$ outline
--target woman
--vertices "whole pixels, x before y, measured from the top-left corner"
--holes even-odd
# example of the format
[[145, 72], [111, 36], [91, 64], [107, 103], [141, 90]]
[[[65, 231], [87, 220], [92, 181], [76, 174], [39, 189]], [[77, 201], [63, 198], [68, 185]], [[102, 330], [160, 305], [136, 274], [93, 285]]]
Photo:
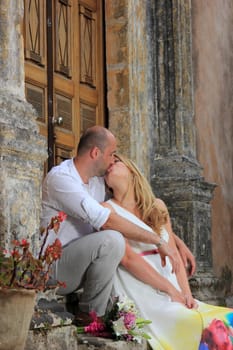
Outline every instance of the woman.
[[[194, 299], [191, 292], [184, 266], [180, 259], [180, 267], [176, 275], [172, 273], [172, 266], [167, 258], [165, 266], [161, 266], [160, 254], [156, 254], [155, 246], [128, 240], [126, 244], [126, 253], [118, 269], [115, 284], [115, 294], [123, 294], [134, 300], [140, 311], [141, 316], [153, 322], [148, 326], [151, 337], [150, 344], [154, 350], [233, 350], [233, 346], [231, 342], [233, 322], [233, 310], [222, 307], [217, 307], [203, 303]], [[173, 249], [177, 249], [173, 237], [171, 223], [166, 205], [154, 196], [149, 184], [132, 161], [118, 155], [114, 164], [109, 170], [105, 177], [106, 183], [113, 193], [113, 198], [104, 204], [126, 218], [143, 227], [149, 227], [161, 235], [162, 241], [166, 241]]]

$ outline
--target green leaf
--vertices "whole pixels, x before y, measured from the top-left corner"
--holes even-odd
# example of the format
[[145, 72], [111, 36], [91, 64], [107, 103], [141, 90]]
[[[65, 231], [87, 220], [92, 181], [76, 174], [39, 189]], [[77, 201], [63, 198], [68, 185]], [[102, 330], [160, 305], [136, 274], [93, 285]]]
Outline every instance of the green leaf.
[[77, 327], [76, 330], [77, 328], [77, 333], [80, 334], [85, 333], [84, 328], [85, 327]]
[[144, 339], [148, 340], [152, 338], [146, 333], [142, 333], [141, 335]]

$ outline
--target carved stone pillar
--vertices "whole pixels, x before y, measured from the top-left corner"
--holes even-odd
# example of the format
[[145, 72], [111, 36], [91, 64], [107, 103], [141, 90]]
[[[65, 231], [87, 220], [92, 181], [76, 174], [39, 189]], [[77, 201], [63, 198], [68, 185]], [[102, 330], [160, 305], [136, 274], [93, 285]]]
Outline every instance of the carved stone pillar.
[[187, 244], [195, 255], [197, 263], [197, 275], [190, 281], [195, 297], [214, 303], [222, 303], [226, 287], [224, 280], [219, 280], [213, 276], [212, 267], [211, 236], [211, 209], [210, 202], [215, 185], [206, 182], [201, 175], [201, 168], [196, 158], [195, 125], [194, 117], [193, 98], [192, 44], [191, 31], [191, 1], [183, 0], [177, 0], [169, 1], [159, 0], [155, 2], [152, 1], [154, 28], [152, 40], [154, 49], [155, 85], [154, 89], [155, 95], [155, 143], [154, 174], [152, 178], [152, 184], [155, 194], [167, 203], [172, 218], [174, 230]]
[[36, 232], [38, 233], [40, 208], [40, 190], [43, 173], [43, 164], [46, 157], [45, 146], [45, 142], [38, 133], [38, 128], [36, 122], [36, 114], [30, 105], [26, 102], [24, 92], [24, 66], [23, 43], [21, 32], [21, 27], [23, 15], [23, 0], [1, 0], [0, 5], [0, 156], [1, 162], [0, 181], [1, 185], [0, 198], [0, 243], [6, 242], [6, 245], [12, 238], [12, 232], [15, 231], [18, 238], [23, 237], [30, 236]]
[[150, 177], [150, 160], [153, 150], [153, 139], [154, 135], [153, 128], [154, 115], [153, 94], [152, 64], [151, 59], [151, 43], [148, 39], [148, 33], [151, 29], [150, 15], [150, 6], [147, 0], [134, 0], [112, 1], [105, 1], [106, 11], [105, 10], [106, 33], [106, 55], [107, 71], [108, 99], [109, 127], [117, 137], [119, 141], [119, 151], [133, 159], [144, 172], [145, 176]]

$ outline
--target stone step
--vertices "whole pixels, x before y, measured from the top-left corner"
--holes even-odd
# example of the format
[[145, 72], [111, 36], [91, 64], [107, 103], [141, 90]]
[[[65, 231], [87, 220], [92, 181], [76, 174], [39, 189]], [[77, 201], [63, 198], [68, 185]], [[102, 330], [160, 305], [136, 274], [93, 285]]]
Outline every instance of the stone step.
[[116, 341], [109, 339], [94, 337], [81, 334], [77, 334], [76, 327], [72, 325], [67, 326], [53, 327], [49, 329], [41, 328], [37, 330], [30, 330], [28, 336], [25, 348], [24, 350], [98, 350], [149, 350], [150, 348], [146, 341], [144, 339], [141, 344], [133, 342]]
[[149, 350], [150, 348], [146, 341], [143, 338], [142, 343], [128, 342], [90, 336], [86, 334], [78, 334], [76, 326], [71, 323], [74, 315], [69, 312], [65, 306], [65, 303], [63, 299], [59, 300], [53, 298], [53, 293], [50, 300], [45, 299], [43, 293], [43, 297], [38, 300], [35, 312], [32, 318], [27, 340], [24, 350], [98, 350]]

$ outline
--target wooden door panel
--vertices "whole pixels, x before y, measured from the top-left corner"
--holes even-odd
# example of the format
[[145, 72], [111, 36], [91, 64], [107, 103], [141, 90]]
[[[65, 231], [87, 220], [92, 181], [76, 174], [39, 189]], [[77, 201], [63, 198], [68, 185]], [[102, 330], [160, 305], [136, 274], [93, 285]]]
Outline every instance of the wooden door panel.
[[38, 66], [34, 63], [36, 62], [26, 61], [25, 64], [25, 76], [27, 81], [30, 81], [36, 85], [48, 86], [47, 85], [47, 71], [46, 67], [42, 66]]
[[102, 9], [100, 1], [88, 0], [80, 1], [79, 8], [79, 21], [80, 43], [80, 116], [81, 124], [80, 126], [81, 132], [87, 127], [97, 124], [102, 125], [104, 124], [104, 95], [103, 72], [103, 37], [98, 33], [103, 32]]
[[47, 71], [46, 66], [47, 62], [46, 53], [46, 21], [45, 0], [24, 0], [24, 41], [25, 63], [25, 94], [27, 101], [31, 103], [37, 111], [38, 115], [37, 121], [42, 135], [47, 136], [47, 107], [46, 109], [47, 101]]
[[53, 23], [54, 43], [54, 97], [54, 118], [62, 118], [63, 121], [61, 125], [54, 124], [55, 156], [57, 163], [66, 155], [73, 156], [75, 153], [76, 128], [75, 121], [76, 115], [75, 106], [76, 102], [75, 89], [75, 77], [77, 68], [76, 64], [73, 68], [73, 57], [77, 50], [75, 39], [74, 35], [71, 35], [71, 32], [76, 29], [77, 24], [75, 23], [75, 1], [63, 0], [54, 0], [54, 19]]
[[[48, 150], [51, 159], [52, 154], [53, 163], [56, 164], [65, 159], [75, 155], [78, 141], [83, 130], [95, 124], [104, 125], [104, 118], [103, 37], [102, 0], [24, 0], [25, 11], [24, 22], [25, 68], [25, 92], [27, 100], [34, 106], [38, 114], [38, 122], [41, 134], [47, 137], [49, 141]], [[58, 125], [55, 121], [62, 119], [63, 123]]]
[[45, 90], [43, 86], [42, 87], [37, 84], [37, 85], [32, 84], [28, 82], [26, 82], [25, 86], [27, 101], [31, 103], [34, 107], [36, 110], [38, 115], [37, 120], [39, 122], [43, 124], [46, 124], [46, 118], [45, 107], [46, 103], [45, 101], [46, 97]]
[[97, 111], [96, 105], [93, 105], [93, 106], [82, 101], [80, 103], [80, 111], [81, 127], [81, 131], [85, 130], [85, 129], [94, 125], [95, 125], [96, 121]]
[[54, 86], [56, 87], [56, 91], [61, 92], [63, 91], [66, 95], [71, 96], [73, 96], [75, 93], [75, 82], [71, 80], [65, 79], [61, 79], [61, 77], [56, 74], [54, 74]]
[[24, 33], [25, 49], [25, 58], [33, 61], [39, 64], [44, 66], [46, 63], [46, 11], [45, 0], [24, 0], [24, 17], [25, 15], [24, 23], [26, 24], [24, 28], [25, 29]]
[[56, 0], [55, 3], [55, 10], [54, 8], [55, 18], [54, 22], [55, 26], [54, 30], [55, 58], [55, 71], [59, 73], [63, 74], [67, 77], [71, 77], [71, 69], [72, 53], [71, 46], [72, 44], [71, 39], [71, 35], [72, 21], [71, 16], [74, 6], [73, 1], [65, 0]]
[[81, 5], [79, 5], [80, 34], [80, 82], [95, 88], [96, 86], [96, 66], [95, 62], [96, 52], [96, 9], [91, 9]]

